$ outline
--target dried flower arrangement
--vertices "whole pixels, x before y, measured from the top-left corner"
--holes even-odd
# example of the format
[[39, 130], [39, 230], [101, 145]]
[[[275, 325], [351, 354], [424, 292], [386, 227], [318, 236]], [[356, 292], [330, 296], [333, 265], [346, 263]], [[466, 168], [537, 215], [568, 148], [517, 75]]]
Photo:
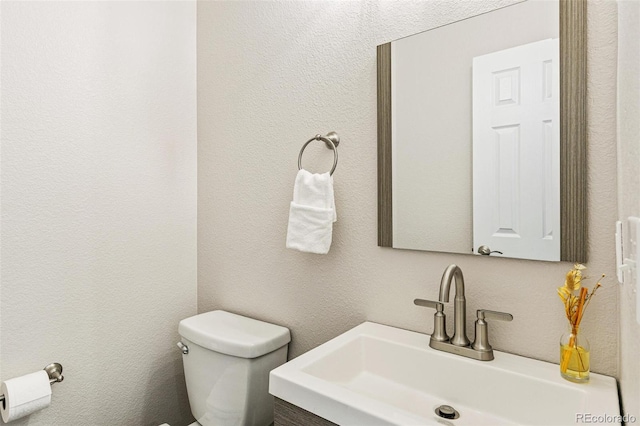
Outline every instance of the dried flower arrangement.
[[[587, 268], [581, 264], [576, 264], [566, 275], [564, 286], [558, 288], [558, 294], [565, 306], [565, 313], [571, 328], [571, 333], [568, 344], [568, 349], [561, 351], [561, 358], [560, 369], [562, 373], [566, 373], [572, 355], [577, 355], [584, 369], [588, 370], [588, 360], [583, 362], [581, 352], [577, 346], [576, 337], [578, 334], [580, 324], [586, 309], [596, 292], [601, 286], [601, 281], [605, 276], [603, 273], [601, 278], [594, 286], [590, 292], [586, 287], [582, 287], [583, 276], [582, 271]], [[573, 293], [579, 291], [578, 296]]]

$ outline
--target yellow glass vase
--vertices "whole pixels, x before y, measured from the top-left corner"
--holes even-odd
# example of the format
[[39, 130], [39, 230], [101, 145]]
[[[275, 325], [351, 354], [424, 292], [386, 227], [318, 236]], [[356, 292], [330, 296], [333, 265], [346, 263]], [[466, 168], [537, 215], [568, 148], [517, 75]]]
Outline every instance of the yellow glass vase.
[[589, 381], [590, 367], [590, 348], [589, 341], [580, 332], [579, 328], [572, 328], [569, 332], [562, 335], [560, 341], [560, 370], [562, 377], [570, 381], [578, 383], [586, 383]]

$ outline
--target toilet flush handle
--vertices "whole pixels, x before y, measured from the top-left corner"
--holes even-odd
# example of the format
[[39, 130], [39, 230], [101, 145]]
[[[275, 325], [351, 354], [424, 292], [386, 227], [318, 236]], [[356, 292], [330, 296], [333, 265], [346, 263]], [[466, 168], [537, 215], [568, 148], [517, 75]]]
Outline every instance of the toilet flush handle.
[[189, 349], [188, 346], [184, 345], [182, 342], [178, 342], [177, 345], [181, 350], [184, 355], [187, 355], [189, 353]]

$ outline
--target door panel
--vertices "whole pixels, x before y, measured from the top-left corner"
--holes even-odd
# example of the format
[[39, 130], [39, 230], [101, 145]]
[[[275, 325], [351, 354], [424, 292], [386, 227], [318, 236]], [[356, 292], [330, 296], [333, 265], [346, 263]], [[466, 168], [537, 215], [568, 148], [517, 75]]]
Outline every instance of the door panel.
[[509, 257], [560, 261], [559, 123], [559, 84], [558, 39], [549, 39], [477, 57], [473, 61], [473, 213], [474, 247], [485, 245]]

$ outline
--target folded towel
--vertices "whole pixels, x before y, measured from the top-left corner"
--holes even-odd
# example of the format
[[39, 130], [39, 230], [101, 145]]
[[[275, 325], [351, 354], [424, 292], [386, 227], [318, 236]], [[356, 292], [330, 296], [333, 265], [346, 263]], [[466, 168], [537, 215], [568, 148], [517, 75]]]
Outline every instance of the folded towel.
[[321, 254], [328, 253], [332, 240], [332, 227], [337, 218], [333, 188], [333, 180], [329, 173], [319, 174], [313, 174], [305, 170], [300, 170], [295, 178], [293, 199], [290, 208], [286, 247], [296, 249], [300, 251]]

